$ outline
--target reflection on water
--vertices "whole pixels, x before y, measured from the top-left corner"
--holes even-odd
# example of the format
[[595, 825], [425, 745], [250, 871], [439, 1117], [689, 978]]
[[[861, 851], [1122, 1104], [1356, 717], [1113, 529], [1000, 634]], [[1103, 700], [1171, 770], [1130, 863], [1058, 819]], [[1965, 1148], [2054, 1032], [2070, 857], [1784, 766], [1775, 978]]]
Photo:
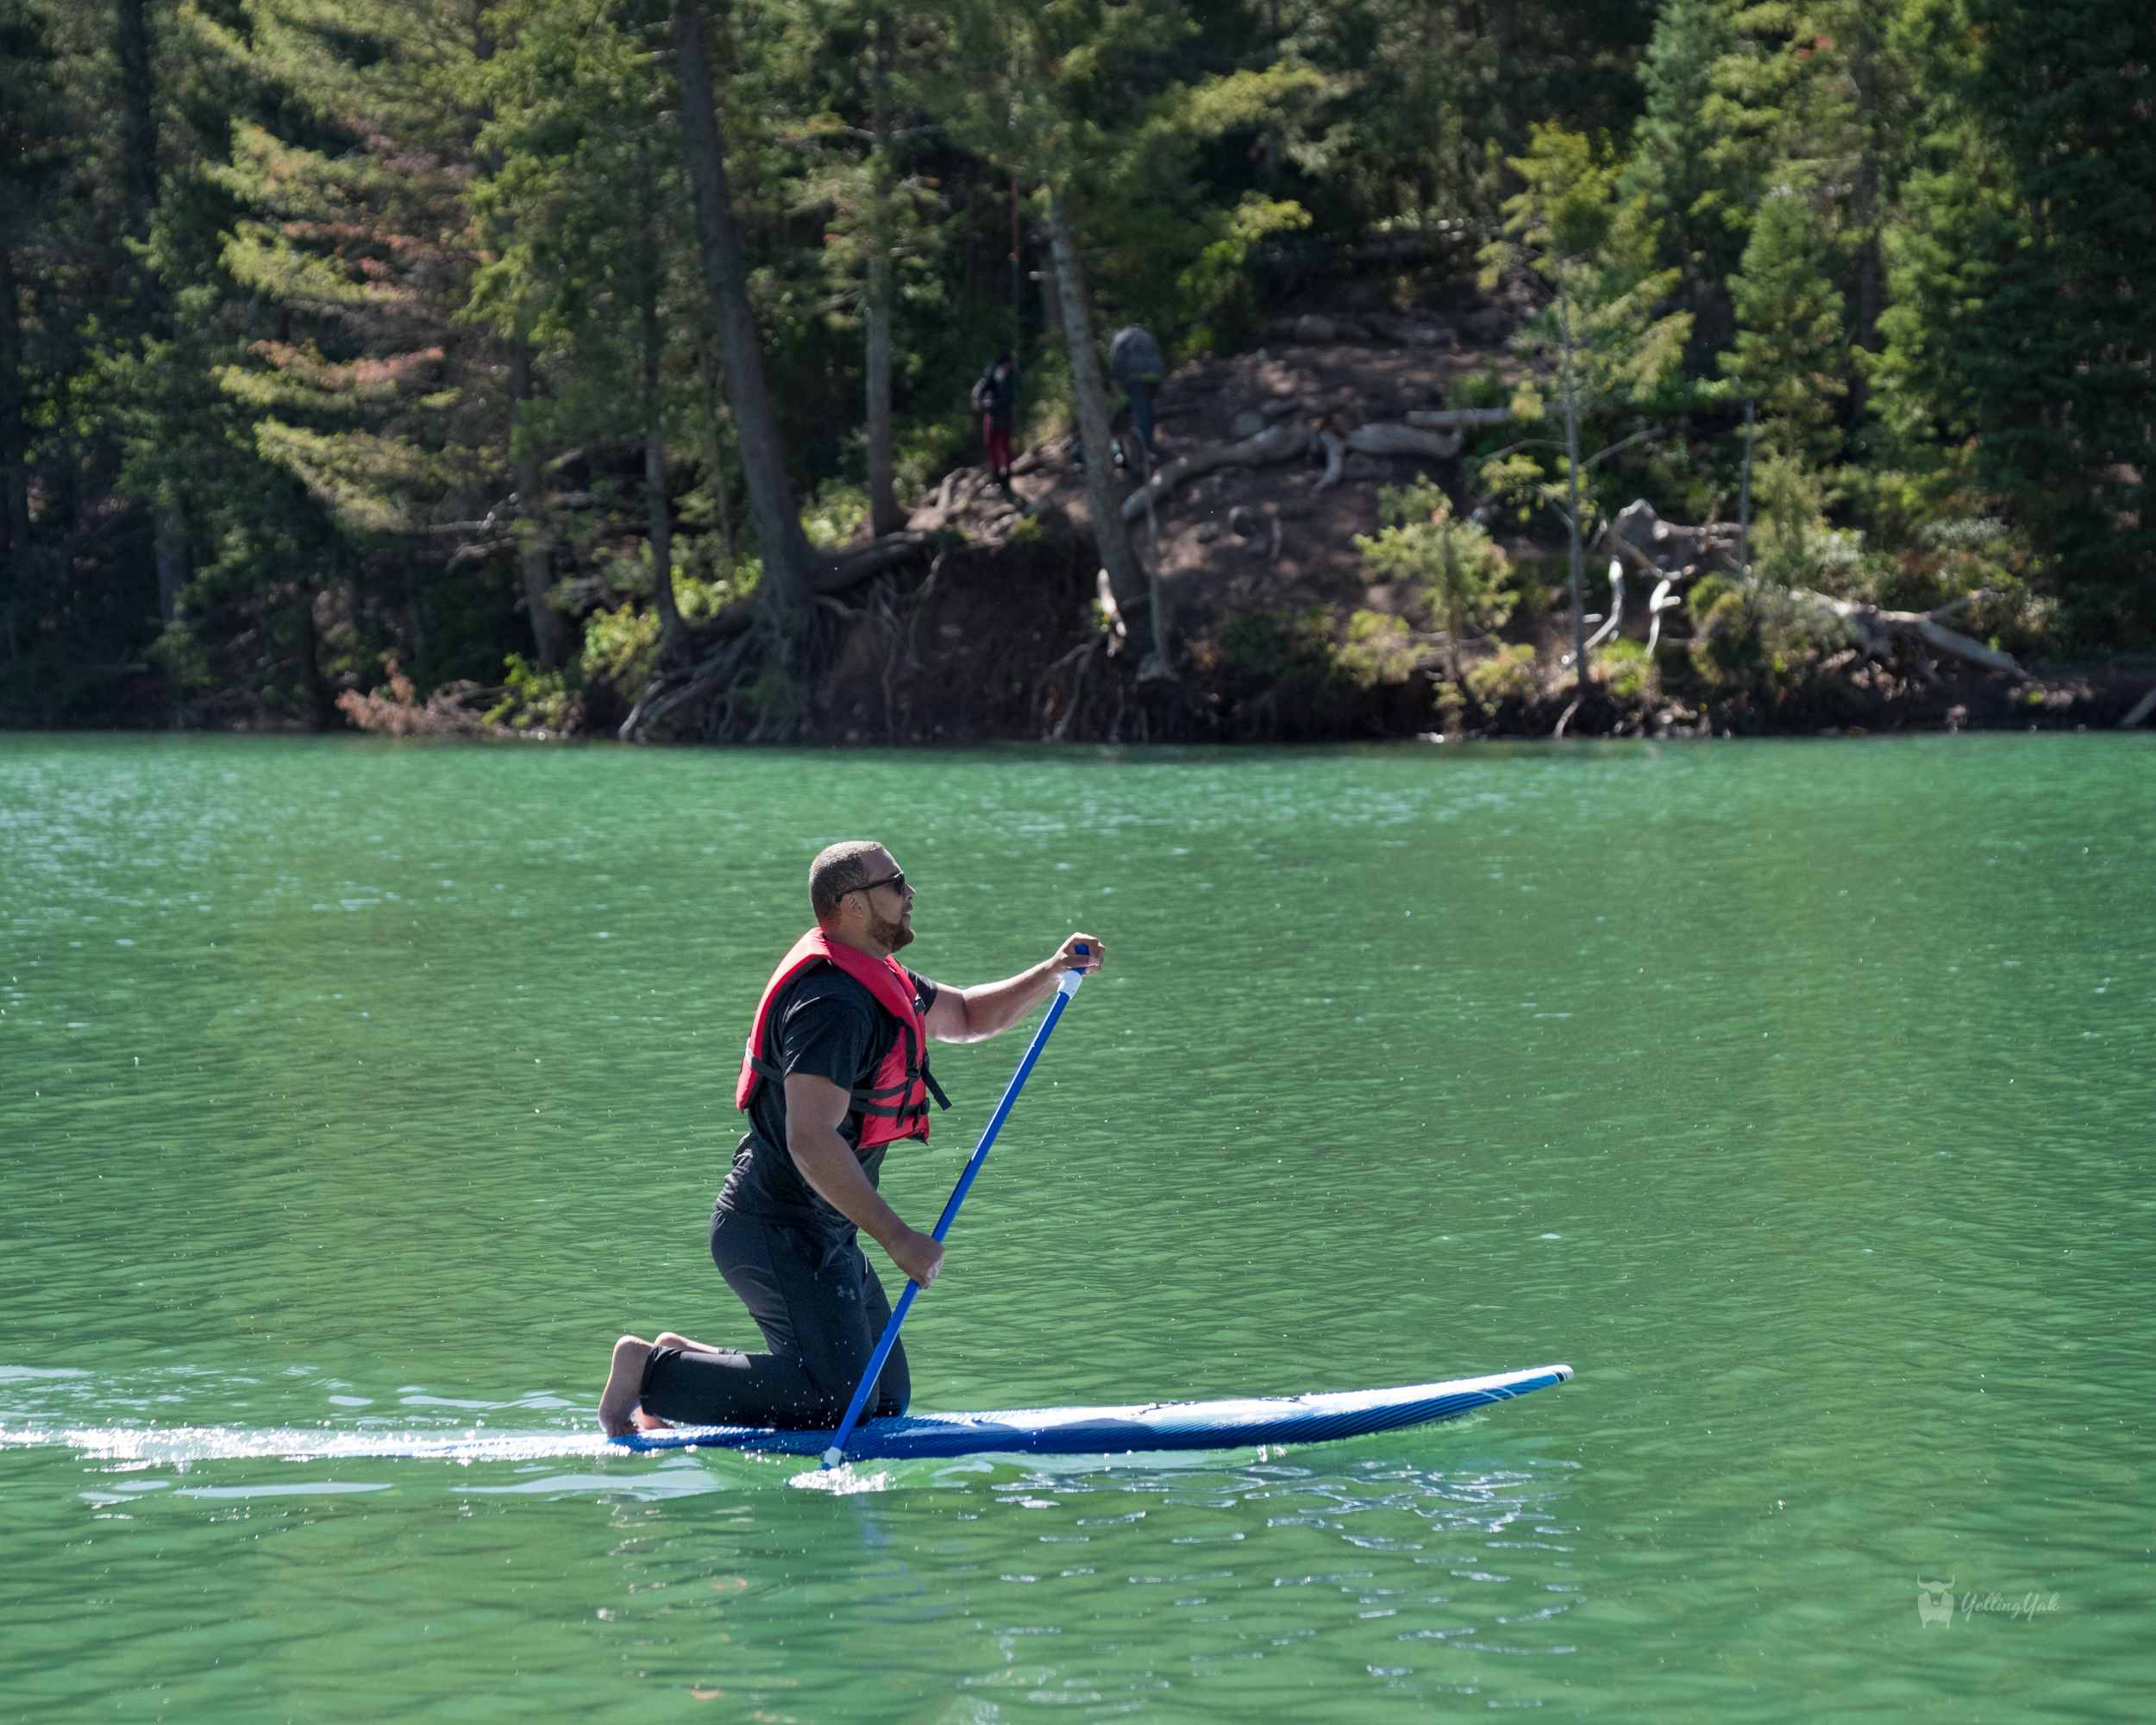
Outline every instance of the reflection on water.
[[[2126, 1713], [2146, 1691], [2148, 1152], [2156, 952], [2147, 739], [1973, 737], [1858, 745], [876, 756], [411, 749], [294, 741], [0, 739], [0, 1160], [11, 1233], [0, 1262], [0, 1686], [27, 1717], [646, 1717], [709, 1702], [724, 1717], [985, 1721], [1119, 1713], [1337, 1721], [1515, 1704], [1683, 1719]], [[1008, 972], [1081, 925], [1110, 940], [1113, 963], [1069, 1013], [954, 1233], [949, 1269], [908, 1326], [919, 1406], [955, 1408], [1288, 1393], [1416, 1382], [1569, 1358], [1579, 1381], [1446, 1427], [1307, 1448], [1056, 1467], [992, 1458], [818, 1472], [791, 1458], [607, 1455], [588, 1412], [614, 1334], [667, 1326], [749, 1339], [704, 1250], [703, 1219], [736, 1135], [730, 1067], [757, 985], [798, 927], [807, 857], [874, 825], [920, 881], [921, 967], [960, 982]], [[903, 1214], [933, 1214], [1017, 1055], [1012, 1040], [938, 1057], [959, 1108], [886, 1177]], [[2057, 1611], [1919, 1619], [1919, 1580], [2059, 1601]], [[461, 1460], [352, 1455], [387, 1435], [471, 1440]]]

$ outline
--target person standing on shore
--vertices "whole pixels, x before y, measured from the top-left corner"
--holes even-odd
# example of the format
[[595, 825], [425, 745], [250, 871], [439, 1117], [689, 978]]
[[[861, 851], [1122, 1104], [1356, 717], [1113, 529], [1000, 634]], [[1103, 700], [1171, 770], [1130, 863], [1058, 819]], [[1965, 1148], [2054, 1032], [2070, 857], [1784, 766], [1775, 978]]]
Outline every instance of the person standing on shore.
[[1012, 442], [1016, 405], [1020, 373], [1012, 354], [1004, 348], [975, 386], [972, 393], [973, 405], [983, 416], [983, 433], [987, 462], [993, 481], [1009, 491], [1013, 458]]
[[1132, 324], [1118, 330], [1111, 341], [1108, 370], [1128, 396], [1133, 430], [1150, 456], [1156, 450], [1153, 396], [1165, 373], [1164, 358], [1156, 339], [1142, 327]]
[[[868, 1231], [910, 1279], [928, 1288], [944, 1264], [944, 1247], [903, 1221], [876, 1189], [888, 1146], [928, 1138], [928, 1102], [943, 1099], [928, 1069], [927, 1041], [973, 1042], [1000, 1033], [1028, 1017], [1069, 969], [1097, 970], [1105, 949], [1096, 937], [1075, 932], [1047, 960], [1006, 980], [962, 988], [943, 987], [899, 963], [894, 955], [912, 940], [913, 888], [882, 844], [855, 840], [827, 847], [812, 864], [808, 887], [816, 923], [780, 961], [762, 993], [735, 1093], [750, 1121], [714, 1208], [710, 1235], [714, 1262], [761, 1328], [769, 1352], [753, 1353], [704, 1345], [669, 1330], [650, 1342], [630, 1334], [617, 1340], [599, 1411], [605, 1431], [616, 1437], [676, 1423], [818, 1429], [836, 1426], [871, 1357], [892, 1308], [856, 1239]], [[902, 1414], [911, 1394], [903, 1344], [894, 1346], [879, 1377], [870, 1417]]]

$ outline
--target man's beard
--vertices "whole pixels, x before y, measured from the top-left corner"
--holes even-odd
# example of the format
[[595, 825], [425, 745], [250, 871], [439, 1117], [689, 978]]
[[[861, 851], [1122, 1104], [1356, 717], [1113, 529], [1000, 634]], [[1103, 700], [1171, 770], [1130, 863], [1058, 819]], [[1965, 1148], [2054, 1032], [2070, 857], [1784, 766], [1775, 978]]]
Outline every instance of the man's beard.
[[886, 921], [876, 916], [872, 909], [869, 935], [874, 941], [894, 952], [912, 943], [915, 938], [914, 932], [906, 921], [906, 913], [902, 912], [900, 919], [895, 921]]

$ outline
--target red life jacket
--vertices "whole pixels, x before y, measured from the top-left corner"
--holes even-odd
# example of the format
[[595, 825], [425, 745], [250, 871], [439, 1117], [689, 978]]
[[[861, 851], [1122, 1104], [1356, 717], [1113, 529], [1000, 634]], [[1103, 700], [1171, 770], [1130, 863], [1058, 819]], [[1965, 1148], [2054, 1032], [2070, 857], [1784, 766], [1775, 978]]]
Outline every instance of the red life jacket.
[[806, 969], [819, 963], [830, 963], [863, 985], [880, 1006], [899, 1022], [899, 1032], [883, 1055], [870, 1087], [849, 1091], [853, 1111], [862, 1117], [858, 1149], [865, 1151], [903, 1138], [928, 1138], [928, 1098], [948, 1109], [950, 1103], [929, 1071], [924, 1016], [918, 1007], [912, 981], [895, 958], [873, 959], [843, 943], [830, 939], [820, 928], [812, 928], [800, 938], [779, 964], [763, 990], [741, 1068], [736, 1092], [736, 1108], [747, 1109], [761, 1079], [783, 1083], [784, 1071], [768, 1057], [771, 1004], [782, 988]]

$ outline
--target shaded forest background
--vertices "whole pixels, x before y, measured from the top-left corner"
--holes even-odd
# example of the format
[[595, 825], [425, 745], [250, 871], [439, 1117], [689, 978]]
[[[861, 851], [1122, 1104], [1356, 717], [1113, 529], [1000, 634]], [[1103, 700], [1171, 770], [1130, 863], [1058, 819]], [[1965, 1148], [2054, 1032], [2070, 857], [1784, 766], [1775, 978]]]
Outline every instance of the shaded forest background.
[[[2026, 658], [2094, 661], [2156, 645], [2156, 525], [2149, 498], [2156, 200], [2152, 14], [2120, 0], [1429, 3], [1429, 0], [937, 0], [658, 4], [658, 0], [0, 0], [0, 718], [13, 723], [341, 724], [341, 693], [457, 685], [492, 714], [542, 726], [599, 682], [627, 699], [753, 610], [768, 641], [736, 702], [795, 712], [818, 643], [800, 611], [979, 443], [967, 389], [1000, 346], [1022, 357], [1021, 448], [1085, 418], [1088, 365], [1072, 365], [1070, 289], [1099, 332], [1142, 322], [1177, 363], [1254, 344], [1274, 314], [1353, 279], [1407, 305], [1447, 291], [1518, 307], [1520, 376], [1549, 378], [1551, 317], [1576, 303], [1602, 367], [1579, 405], [1597, 449], [1639, 437], [1625, 458], [1576, 471], [1603, 517], [1641, 492], [1679, 519], [1731, 514], [1744, 403], [1757, 414], [1759, 578], [1871, 604], [1927, 607], [1976, 593], [1959, 626]], [[1577, 457], [1487, 435], [1455, 503], [1532, 527], [1562, 516]], [[1532, 418], [1551, 395], [1522, 385], [1514, 405]]]

